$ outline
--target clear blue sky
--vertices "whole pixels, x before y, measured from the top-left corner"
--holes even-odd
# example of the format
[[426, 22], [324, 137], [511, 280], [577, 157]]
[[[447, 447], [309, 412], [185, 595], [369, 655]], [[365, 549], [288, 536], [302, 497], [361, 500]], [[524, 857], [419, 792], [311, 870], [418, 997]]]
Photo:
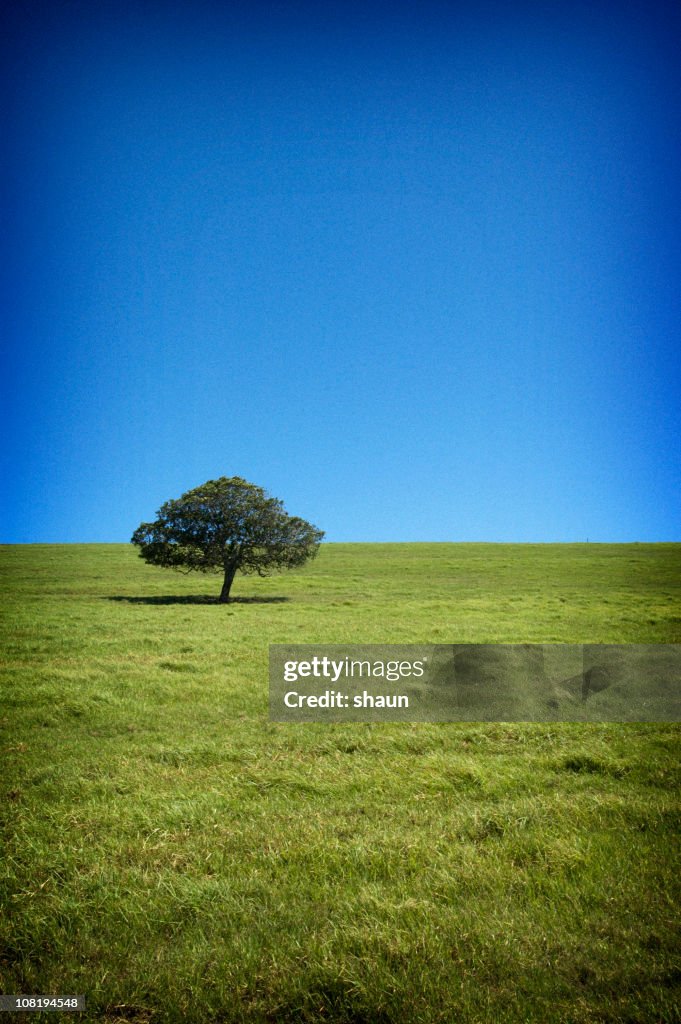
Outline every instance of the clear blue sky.
[[6, 481], [3, 541], [123, 541], [166, 500], [217, 475], [239, 475], [264, 487], [337, 541], [573, 541], [680, 540], [681, 86], [681, 16], [677, 5], [656, 3], [377, 3], [29, 2], [15, 5], [2, 34], [10, 126], [5, 133], [6, 267], [2, 313], [7, 350], [3, 472]]

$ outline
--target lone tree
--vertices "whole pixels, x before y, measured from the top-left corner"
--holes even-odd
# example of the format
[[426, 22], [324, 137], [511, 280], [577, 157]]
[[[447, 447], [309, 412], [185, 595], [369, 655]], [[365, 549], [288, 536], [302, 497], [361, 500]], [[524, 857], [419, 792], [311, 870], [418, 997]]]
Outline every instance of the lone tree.
[[219, 600], [222, 604], [230, 601], [230, 590], [237, 571], [267, 576], [274, 570], [298, 566], [314, 556], [325, 533], [304, 520], [287, 514], [280, 500], [271, 497], [261, 488], [239, 477], [221, 478], [210, 481], [161, 506], [153, 523], [142, 523], [134, 533], [130, 541], [139, 547], [139, 555], [149, 564], [177, 569], [186, 572], [196, 571], [224, 573], [224, 580]]

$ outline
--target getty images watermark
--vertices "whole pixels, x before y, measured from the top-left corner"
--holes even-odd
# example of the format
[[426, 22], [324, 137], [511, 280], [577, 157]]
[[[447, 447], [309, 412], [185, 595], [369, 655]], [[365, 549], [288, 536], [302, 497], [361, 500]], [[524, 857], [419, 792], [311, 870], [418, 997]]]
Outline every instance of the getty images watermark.
[[681, 645], [442, 644], [434, 645], [282, 645], [270, 645], [270, 719], [283, 722], [404, 721], [681, 721]]

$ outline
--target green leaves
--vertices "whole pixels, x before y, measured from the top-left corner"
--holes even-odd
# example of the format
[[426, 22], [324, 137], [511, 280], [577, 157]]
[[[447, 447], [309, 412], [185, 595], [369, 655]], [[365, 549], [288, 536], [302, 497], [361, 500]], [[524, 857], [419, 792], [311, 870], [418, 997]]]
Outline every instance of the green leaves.
[[221, 572], [232, 576], [238, 570], [266, 575], [273, 570], [301, 565], [315, 555], [325, 533], [301, 518], [289, 516], [280, 500], [269, 496], [263, 489], [239, 477], [221, 478], [210, 481], [162, 505], [154, 522], [141, 524], [130, 539], [139, 548], [141, 557], [149, 564], [188, 571]]

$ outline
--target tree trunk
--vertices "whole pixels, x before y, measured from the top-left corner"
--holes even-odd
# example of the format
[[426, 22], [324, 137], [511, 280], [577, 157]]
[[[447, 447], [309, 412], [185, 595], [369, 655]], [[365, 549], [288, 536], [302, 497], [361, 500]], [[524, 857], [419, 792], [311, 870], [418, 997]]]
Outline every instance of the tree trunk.
[[219, 599], [219, 603], [229, 603], [230, 599], [230, 591], [238, 567], [234, 564], [225, 564], [225, 570], [224, 579]]

